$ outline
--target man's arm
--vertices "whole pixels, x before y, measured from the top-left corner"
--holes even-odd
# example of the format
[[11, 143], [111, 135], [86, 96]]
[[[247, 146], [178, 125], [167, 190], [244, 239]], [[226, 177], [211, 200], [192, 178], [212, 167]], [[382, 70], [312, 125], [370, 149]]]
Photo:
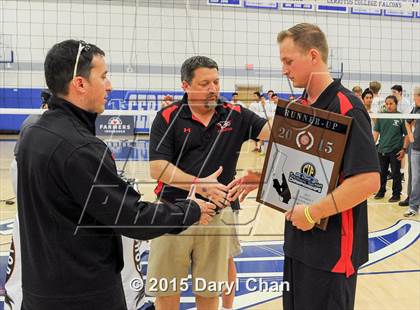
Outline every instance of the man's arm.
[[262, 129], [259, 135], [258, 134], [258, 138], [259, 140], [263, 140], [265, 141], [269, 140], [273, 123], [273, 120], [271, 119], [267, 121], [267, 122]]
[[409, 144], [410, 143], [408, 134], [404, 136], [403, 148], [396, 154], [398, 160], [402, 160], [407, 152], [407, 151]]
[[373, 135], [374, 143], [376, 144], [379, 137], [379, 132], [377, 131], [373, 131]]
[[209, 199], [219, 207], [222, 208], [226, 207], [228, 203], [227, 199], [228, 187], [218, 182], [217, 178], [219, 177], [223, 170], [222, 166], [210, 176], [203, 178], [198, 178], [192, 175], [186, 173], [171, 163], [165, 160], [155, 160], [150, 162], [150, 170], [152, 178], [172, 186], [188, 191], [190, 190], [192, 184], [194, 184], [196, 188], [196, 192], [202, 196]]
[[405, 124], [407, 132], [407, 135], [410, 143], [414, 143], [414, 139], [413, 130], [412, 122], [407, 122], [406, 120]]
[[378, 172], [370, 172], [366, 173], [362, 173], [345, 179], [342, 184], [331, 193], [313, 205], [297, 205], [285, 214], [287, 220], [291, 221], [297, 228], [305, 231], [313, 228], [314, 224], [311, 224], [305, 216], [304, 209], [308, 207], [309, 214], [315, 222], [319, 222], [322, 219], [345, 211], [351, 209], [368, 198], [371, 195], [379, 190], [380, 184], [380, 176]]
[[191, 199], [178, 202], [174, 204], [164, 203], [160, 204], [140, 201], [140, 195], [128, 184], [117, 175], [116, 167], [109, 154], [104, 154], [108, 150], [101, 144], [88, 145], [73, 152], [65, 161], [64, 167], [63, 186], [68, 192], [68, 197], [74, 201], [75, 205], [81, 206], [76, 225], [80, 227], [108, 227], [119, 233], [132, 238], [145, 240], [157, 237], [166, 233], [178, 233], [199, 221], [206, 223], [213, 212], [212, 206], [190, 195]]

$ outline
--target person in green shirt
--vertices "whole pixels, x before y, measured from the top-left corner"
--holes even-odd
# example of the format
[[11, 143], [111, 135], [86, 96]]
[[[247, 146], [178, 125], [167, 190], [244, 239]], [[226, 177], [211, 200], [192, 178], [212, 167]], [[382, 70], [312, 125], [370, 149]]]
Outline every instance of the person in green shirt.
[[[400, 201], [402, 186], [402, 179], [400, 171], [401, 167], [401, 161], [407, 150], [408, 143], [406, 127], [403, 119], [399, 118], [397, 119], [378, 119], [375, 124], [373, 133], [375, 144], [379, 137], [378, 154], [381, 170], [381, 185], [380, 189], [374, 198], [377, 199], [382, 199], [385, 195], [386, 190], [387, 172], [390, 165], [393, 182], [392, 189], [392, 195], [388, 202], [396, 202]], [[386, 113], [399, 113], [397, 110], [398, 100], [395, 96], [391, 95], [385, 98]]]

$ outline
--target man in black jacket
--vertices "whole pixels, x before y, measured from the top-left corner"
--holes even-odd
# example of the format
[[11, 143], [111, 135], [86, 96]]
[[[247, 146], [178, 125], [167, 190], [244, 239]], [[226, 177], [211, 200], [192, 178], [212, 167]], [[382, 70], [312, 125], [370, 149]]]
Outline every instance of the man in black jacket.
[[156, 204], [140, 201], [140, 194], [118, 177], [115, 163], [111, 153], [104, 142], [95, 137], [95, 120], [97, 115], [103, 112], [111, 84], [107, 77], [107, 68], [102, 49], [82, 41], [67, 40], [53, 46], [47, 55], [44, 66], [47, 85], [53, 95], [50, 101], [50, 108], [37, 123], [26, 130], [21, 139], [20, 148], [17, 158], [18, 168], [18, 209], [21, 228], [23, 310], [65, 310], [100, 309], [119, 310], [126, 309], [120, 274], [123, 264], [121, 234], [135, 239], [151, 239], [169, 232], [176, 233], [199, 221], [205, 225], [212, 217], [214, 205], [198, 200], [192, 193], [191, 199], [173, 204]]

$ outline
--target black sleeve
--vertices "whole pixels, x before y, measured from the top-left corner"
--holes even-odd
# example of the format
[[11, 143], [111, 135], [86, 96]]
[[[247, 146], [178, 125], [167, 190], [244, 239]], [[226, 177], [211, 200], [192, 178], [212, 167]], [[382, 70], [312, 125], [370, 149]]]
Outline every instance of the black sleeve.
[[160, 113], [158, 113], [155, 118], [152, 125], [150, 132], [150, 142], [149, 147], [150, 161], [157, 160], [167, 160], [169, 163], [173, 159], [174, 148], [173, 133], [171, 128]]
[[242, 107], [241, 112], [243, 120], [241, 130], [245, 133], [243, 142], [244, 141], [251, 139], [258, 141], [258, 138], [257, 138], [267, 121], [267, 119], [261, 117], [252, 111], [246, 108]]
[[80, 205], [81, 215], [78, 225], [85, 226], [105, 226], [112, 227], [116, 232], [129, 237], [142, 240], [151, 239], [167, 233], [177, 233], [198, 221], [201, 213], [199, 205], [192, 201], [184, 201], [173, 204], [159, 204], [139, 201], [140, 195], [128, 184], [117, 175], [115, 164], [108, 149], [100, 144], [94, 145], [90, 144], [75, 151], [66, 161], [66, 185], [76, 204]]
[[359, 108], [352, 108], [347, 114], [347, 116], [352, 117], [352, 123], [343, 158], [342, 169], [343, 177], [346, 178], [357, 174], [371, 172], [379, 172], [379, 166], [378, 157], [370, 127], [370, 120], [368, 114]]

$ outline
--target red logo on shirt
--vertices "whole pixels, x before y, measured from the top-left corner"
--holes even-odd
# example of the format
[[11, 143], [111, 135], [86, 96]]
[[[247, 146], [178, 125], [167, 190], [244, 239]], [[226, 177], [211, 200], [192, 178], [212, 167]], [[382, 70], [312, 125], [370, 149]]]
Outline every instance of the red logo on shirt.
[[231, 126], [232, 123], [231, 120], [227, 120], [225, 121], [221, 121], [216, 124], [216, 125], [217, 132], [225, 132], [233, 130], [233, 128]]
[[190, 133], [191, 132], [191, 128], [184, 128], [184, 133]]

